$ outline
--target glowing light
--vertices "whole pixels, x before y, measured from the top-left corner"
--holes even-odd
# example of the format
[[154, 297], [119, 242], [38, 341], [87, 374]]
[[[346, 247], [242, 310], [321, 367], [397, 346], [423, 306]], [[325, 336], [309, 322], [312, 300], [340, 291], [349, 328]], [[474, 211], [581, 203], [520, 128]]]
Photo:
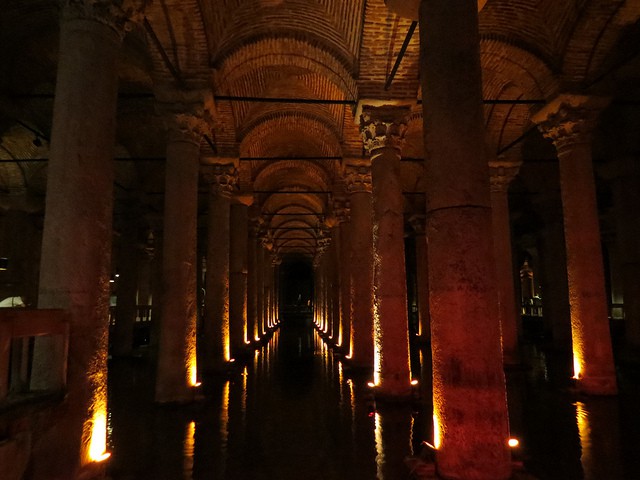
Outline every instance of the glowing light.
[[255, 335], [254, 340], [256, 341], [260, 341], [260, 337], [259, 335]]
[[377, 385], [373, 382], [368, 382], [367, 385], [372, 388], [376, 386]]
[[232, 363], [236, 361], [236, 359], [234, 358], [232, 358], [228, 360], [230, 361], [228, 362]]
[[582, 368], [582, 362], [579, 354], [575, 351], [574, 350], [573, 357], [574, 374], [573, 377], [575, 379], [579, 379], [581, 378]]
[[436, 450], [440, 448], [442, 443], [442, 435], [440, 422], [438, 417], [435, 413], [433, 416], [433, 426], [434, 430], [433, 435], [433, 446]]
[[352, 359], [352, 356], [350, 352], [349, 354], [344, 357], [347, 359]]
[[419, 381], [416, 379], [412, 379], [414, 380], [411, 380], [410, 384], [413, 386], [414, 386], [418, 385]]
[[89, 456], [92, 462], [102, 462], [109, 458], [111, 454], [106, 451], [107, 428], [106, 407], [105, 403], [104, 408], [100, 408], [95, 411], [92, 421], [91, 436], [89, 451]]
[[373, 329], [374, 353], [374, 368], [373, 372], [375, 385], [379, 385], [381, 380], [382, 362], [382, 346], [381, 323], [378, 308], [378, 303], [374, 301]]
[[383, 442], [383, 438], [382, 423], [381, 418], [378, 412], [375, 412], [374, 416], [375, 434], [376, 456], [377, 475], [376, 478], [382, 480], [384, 477], [383, 471], [383, 467], [385, 463], [385, 458]]
[[585, 473], [585, 478], [588, 478], [588, 474], [592, 470], [593, 466], [594, 447], [592, 439], [592, 432], [589, 415], [586, 406], [583, 402], [575, 402], [576, 411], [576, 415], [581, 451], [581, 461], [583, 469]]
[[191, 421], [187, 426], [185, 434], [184, 445], [184, 452], [183, 450], [184, 458], [184, 478], [188, 479], [192, 478], [193, 464], [193, 459], [195, 443], [195, 433], [196, 425], [194, 421]]
[[520, 443], [518, 439], [514, 438], [509, 438], [508, 441], [508, 446], [512, 448], [514, 448], [518, 447]]

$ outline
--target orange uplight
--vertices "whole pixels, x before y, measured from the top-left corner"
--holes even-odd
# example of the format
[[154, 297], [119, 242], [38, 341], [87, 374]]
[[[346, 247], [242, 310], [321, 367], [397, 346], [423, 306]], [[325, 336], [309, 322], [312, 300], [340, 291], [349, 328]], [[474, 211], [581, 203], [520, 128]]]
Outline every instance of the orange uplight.
[[91, 432], [91, 439], [89, 449], [89, 456], [92, 462], [102, 462], [109, 458], [112, 455], [106, 451], [107, 426], [106, 411], [106, 405], [104, 405], [104, 409], [100, 408], [95, 411], [94, 414]]
[[574, 350], [573, 359], [574, 373], [573, 378], [575, 379], [579, 379], [581, 378], [582, 368], [582, 362], [578, 354]]
[[377, 385], [373, 382], [368, 382], [367, 385], [372, 388], [376, 386]]
[[508, 441], [508, 446], [512, 448], [514, 448], [518, 447], [520, 443], [518, 439], [514, 438], [509, 438]]
[[435, 413], [433, 416], [433, 446], [436, 450], [440, 448], [442, 443], [442, 435], [440, 422], [438, 417]]
[[416, 379], [412, 379], [410, 383], [413, 387], [414, 386], [418, 385], [419, 381]]

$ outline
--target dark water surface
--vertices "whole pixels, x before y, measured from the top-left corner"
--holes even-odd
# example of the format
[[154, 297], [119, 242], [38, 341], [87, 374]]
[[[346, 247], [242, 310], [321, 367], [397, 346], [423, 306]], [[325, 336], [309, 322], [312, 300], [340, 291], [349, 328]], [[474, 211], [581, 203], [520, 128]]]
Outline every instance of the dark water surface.
[[[153, 367], [148, 359], [112, 362], [110, 374], [110, 476], [115, 480], [374, 480], [406, 480], [410, 474], [402, 459], [419, 451], [422, 440], [432, 440], [429, 349], [414, 348], [412, 362], [414, 377], [421, 378], [422, 399], [411, 405], [375, 405], [367, 386], [368, 376], [350, 376], [312, 328], [309, 319], [284, 321], [280, 331], [249, 362], [237, 366], [237, 372], [209, 387], [205, 400], [189, 406], [160, 407], [153, 404]], [[606, 398], [581, 397], [571, 390], [569, 380], [570, 359], [554, 357], [531, 345], [525, 351], [527, 368], [507, 374], [512, 435], [522, 442], [513, 456], [523, 461], [528, 472], [543, 480], [570, 480], [575, 479], [612, 480], [640, 478], [640, 419], [637, 411], [640, 404], [640, 375], [632, 371], [621, 375], [621, 396]]]

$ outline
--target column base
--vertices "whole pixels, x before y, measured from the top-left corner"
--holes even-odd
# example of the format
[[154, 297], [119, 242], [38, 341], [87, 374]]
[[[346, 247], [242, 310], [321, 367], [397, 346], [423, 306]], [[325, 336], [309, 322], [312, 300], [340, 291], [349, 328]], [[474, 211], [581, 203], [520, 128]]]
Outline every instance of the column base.
[[390, 388], [383, 385], [371, 387], [371, 391], [376, 401], [379, 401], [385, 403], [403, 403], [412, 401], [420, 397], [418, 389], [414, 389], [411, 385], [407, 385], [407, 387], [394, 387]]
[[575, 384], [578, 391], [588, 395], [617, 395], [618, 391], [617, 386], [617, 381], [615, 376], [602, 376], [600, 377], [587, 377], [576, 380]]

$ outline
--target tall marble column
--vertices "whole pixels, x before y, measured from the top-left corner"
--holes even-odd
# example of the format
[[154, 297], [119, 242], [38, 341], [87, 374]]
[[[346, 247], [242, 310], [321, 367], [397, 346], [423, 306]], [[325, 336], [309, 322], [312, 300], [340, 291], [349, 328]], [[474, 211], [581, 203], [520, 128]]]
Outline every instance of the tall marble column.
[[425, 141], [429, 161], [425, 162], [427, 201], [427, 223], [433, 377], [434, 430], [437, 471], [443, 478], [506, 479], [511, 476], [508, 417], [499, 324], [497, 320], [497, 303], [488, 163], [485, 157], [484, 128], [477, 6], [474, 0], [421, 0], [419, 13], [421, 82], [422, 87]]
[[256, 269], [257, 273], [256, 278], [256, 287], [257, 293], [256, 297], [257, 301], [257, 315], [258, 335], [260, 338], [264, 338], [266, 331], [265, 326], [264, 303], [265, 305], [264, 296], [264, 274], [265, 252], [263, 245], [262, 233], [261, 232], [257, 242]]
[[230, 221], [231, 226], [230, 239], [230, 285], [229, 290], [231, 354], [234, 358], [246, 351], [246, 346], [252, 337], [252, 332], [249, 332], [247, 299], [249, 229], [248, 208], [253, 201], [253, 195], [236, 195], [231, 206]]
[[330, 231], [331, 242], [327, 254], [329, 285], [328, 291], [330, 311], [329, 324], [329, 337], [333, 345], [337, 347], [340, 334], [341, 299], [340, 280], [340, 254], [341, 234], [338, 221], [333, 213], [325, 222]]
[[351, 251], [349, 212], [349, 202], [345, 199], [343, 199], [334, 211], [337, 220], [339, 224], [340, 234], [340, 250], [338, 262], [339, 268], [340, 300], [340, 316], [339, 333], [337, 341], [337, 346], [344, 352], [349, 353], [350, 342], [351, 306], [350, 289], [351, 291], [351, 267], [350, 263]]
[[545, 136], [553, 141], [558, 153], [567, 260], [568, 281], [571, 317], [574, 376], [581, 391], [591, 394], [616, 394], [617, 386], [608, 319], [608, 305], [606, 293], [597, 203], [591, 152], [591, 135], [599, 113], [609, 102], [602, 98], [562, 94], [532, 117]]
[[514, 285], [514, 273], [512, 261], [511, 234], [509, 215], [508, 188], [510, 183], [518, 172], [521, 162], [514, 162], [499, 160], [489, 161], [490, 174], [492, 219], [494, 254], [496, 269], [496, 283], [498, 294], [498, 317], [500, 322], [502, 339], [503, 357], [505, 364], [510, 365], [520, 364], [519, 343], [521, 317], [516, 302], [516, 295]]
[[373, 319], [374, 315], [373, 286], [373, 250], [372, 189], [370, 164], [367, 159], [347, 164], [345, 168], [347, 187], [351, 210], [350, 249], [351, 276], [350, 298], [351, 310], [350, 314], [351, 320], [349, 353], [347, 357], [353, 367], [373, 369]]
[[258, 289], [257, 285], [258, 279], [258, 245], [259, 223], [257, 219], [252, 218], [249, 232], [248, 249], [248, 262], [247, 291], [247, 322], [248, 338], [251, 343], [260, 340], [261, 332], [259, 331], [258, 310]]
[[428, 256], [426, 232], [426, 215], [413, 215], [409, 220], [415, 235], [416, 270], [418, 309], [418, 329], [417, 334], [422, 341], [430, 341], [431, 332], [429, 306], [429, 289]]
[[163, 288], [155, 400], [161, 403], [190, 401], [193, 397], [192, 387], [197, 384], [196, 339], [197, 299], [197, 223], [199, 160], [200, 142], [203, 133], [209, 128], [199, 115], [176, 114], [170, 117], [165, 174], [165, 200], [162, 263], [162, 274]]
[[106, 447], [108, 325], [109, 311], [114, 167], [113, 156], [116, 122], [116, 104], [118, 84], [117, 61], [124, 32], [123, 25], [126, 20], [122, 12], [98, 8], [92, 1], [63, 2], [58, 67], [48, 170], [46, 201], [38, 299], [38, 308], [64, 309], [69, 313], [70, 329], [68, 364], [64, 370], [64, 342], [58, 337], [38, 337], [35, 341], [31, 389], [61, 389], [66, 385], [65, 407], [53, 426], [33, 441], [31, 472], [33, 478], [75, 479], [99, 460]]
[[207, 264], [205, 280], [205, 293], [203, 331], [203, 371], [209, 373], [220, 371], [231, 358], [229, 300], [230, 224], [231, 198], [237, 183], [237, 170], [233, 161], [217, 163], [204, 173], [210, 185], [207, 243]]
[[409, 107], [384, 106], [378, 107], [363, 106], [360, 124], [364, 145], [371, 158], [372, 195], [374, 235], [374, 373], [375, 393], [377, 397], [402, 397], [411, 395], [409, 353], [407, 295], [404, 244], [404, 201], [400, 176], [401, 146], [406, 128]]

